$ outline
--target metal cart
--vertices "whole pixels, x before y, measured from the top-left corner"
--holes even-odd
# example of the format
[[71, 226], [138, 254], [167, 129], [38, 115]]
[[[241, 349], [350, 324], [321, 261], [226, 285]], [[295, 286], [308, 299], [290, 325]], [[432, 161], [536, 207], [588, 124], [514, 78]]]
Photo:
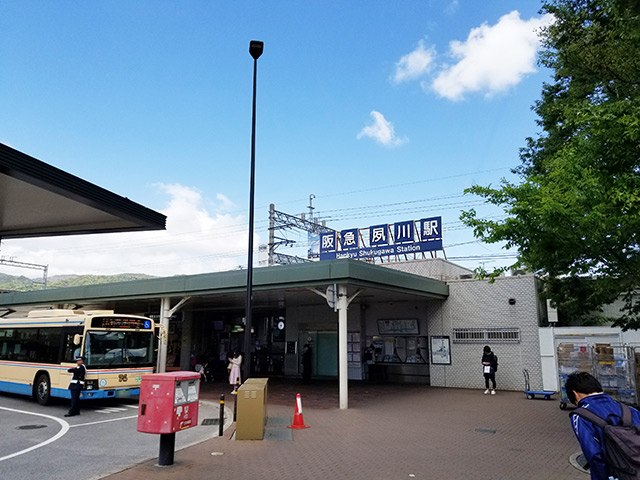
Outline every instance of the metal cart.
[[570, 401], [567, 395], [565, 386], [567, 378], [569, 375], [578, 371], [586, 371], [591, 372], [593, 368], [592, 361], [592, 350], [588, 345], [584, 344], [562, 343], [557, 347], [558, 363], [558, 373], [560, 400], [560, 409], [564, 410], [569, 405]]
[[597, 344], [592, 347], [593, 369], [594, 376], [598, 379], [602, 386], [605, 393], [618, 401], [631, 405], [637, 405], [637, 392], [635, 354], [633, 347], [625, 345], [617, 345]]
[[530, 385], [530, 381], [529, 374], [527, 369], [523, 369], [523, 372], [525, 380], [525, 389], [524, 393], [527, 399], [532, 399], [536, 398], [536, 395], [545, 399], [546, 400], [550, 400], [552, 396], [556, 393], [555, 391], [535, 390], [531, 390]]

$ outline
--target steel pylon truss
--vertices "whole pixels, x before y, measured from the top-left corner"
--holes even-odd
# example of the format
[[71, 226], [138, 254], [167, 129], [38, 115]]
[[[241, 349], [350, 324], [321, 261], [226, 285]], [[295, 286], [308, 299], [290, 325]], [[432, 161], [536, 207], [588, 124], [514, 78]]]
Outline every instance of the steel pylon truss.
[[40, 270], [43, 272], [42, 289], [46, 289], [48, 277], [48, 265], [44, 265], [20, 262], [13, 260], [13, 258], [9, 258], [2, 256], [0, 259], [0, 265], [12, 266], [13, 267], [32, 269]]
[[268, 262], [269, 265], [282, 264], [305, 263], [312, 261], [308, 258], [305, 258], [278, 253], [275, 251], [278, 246], [285, 245], [294, 245], [295, 241], [276, 235], [276, 232], [280, 232], [293, 229], [302, 231], [317, 235], [324, 233], [336, 232], [322, 223], [319, 223], [317, 217], [311, 221], [306, 219], [304, 214], [300, 216], [296, 216], [275, 210], [275, 206], [271, 203], [269, 215], [269, 229]]

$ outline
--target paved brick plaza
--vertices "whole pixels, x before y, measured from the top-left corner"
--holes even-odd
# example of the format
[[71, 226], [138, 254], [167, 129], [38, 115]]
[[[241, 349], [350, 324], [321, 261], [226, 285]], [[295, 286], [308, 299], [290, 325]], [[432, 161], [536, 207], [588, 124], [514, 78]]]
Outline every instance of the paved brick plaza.
[[[290, 480], [331, 478], [338, 479], [388, 480], [403, 479], [588, 479], [588, 475], [580, 472], [569, 464], [569, 456], [580, 448], [570, 428], [567, 411], [560, 410], [558, 400], [527, 400], [521, 392], [498, 391], [497, 396], [483, 395], [482, 390], [436, 388], [421, 386], [350, 384], [349, 410], [338, 410], [338, 382], [318, 382], [306, 387], [296, 380], [280, 379], [269, 383], [269, 417], [293, 417], [296, 392], [302, 395], [304, 422], [312, 428], [293, 431], [293, 440], [231, 441], [234, 428], [229, 428], [222, 437], [176, 452], [174, 466], [157, 468], [155, 459], [106, 478], [113, 480], [213, 479], [217, 480], [268, 479]], [[217, 401], [221, 393], [228, 393], [227, 384], [216, 383], [203, 386], [202, 398]], [[227, 406], [233, 408], [233, 400], [227, 395]]]

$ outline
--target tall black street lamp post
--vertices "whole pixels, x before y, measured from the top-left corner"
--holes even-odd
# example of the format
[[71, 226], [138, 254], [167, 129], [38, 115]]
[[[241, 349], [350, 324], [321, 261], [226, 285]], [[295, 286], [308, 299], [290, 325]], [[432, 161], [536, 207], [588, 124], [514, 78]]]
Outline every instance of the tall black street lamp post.
[[253, 89], [252, 124], [251, 149], [250, 197], [249, 202], [248, 260], [247, 277], [247, 288], [246, 303], [243, 365], [245, 378], [250, 377], [251, 355], [252, 304], [253, 251], [254, 212], [255, 168], [255, 140], [256, 118], [256, 99], [257, 77], [257, 61], [263, 52], [264, 42], [252, 40], [249, 46], [249, 52], [254, 60]]

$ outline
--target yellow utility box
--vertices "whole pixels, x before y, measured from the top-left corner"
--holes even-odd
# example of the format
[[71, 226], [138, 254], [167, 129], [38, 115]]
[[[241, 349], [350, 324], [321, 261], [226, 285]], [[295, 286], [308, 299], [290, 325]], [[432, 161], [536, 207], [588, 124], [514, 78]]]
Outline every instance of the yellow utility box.
[[[249, 378], [245, 380], [245, 384], [253, 384], [264, 385], [264, 389], [265, 391], [264, 395], [265, 401], [265, 406], [268, 398], [268, 378]], [[266, 407], [265, 409], [265, 415], [266, 413]]]
[[268, 379], [264, 378], [251, 378], [246, 380], [238, 390], [236, 395], [237, 407], [236, 432], [236, 440], [262, 440], [264, 436], [264, 431], [267, 420], [267, 385]]

